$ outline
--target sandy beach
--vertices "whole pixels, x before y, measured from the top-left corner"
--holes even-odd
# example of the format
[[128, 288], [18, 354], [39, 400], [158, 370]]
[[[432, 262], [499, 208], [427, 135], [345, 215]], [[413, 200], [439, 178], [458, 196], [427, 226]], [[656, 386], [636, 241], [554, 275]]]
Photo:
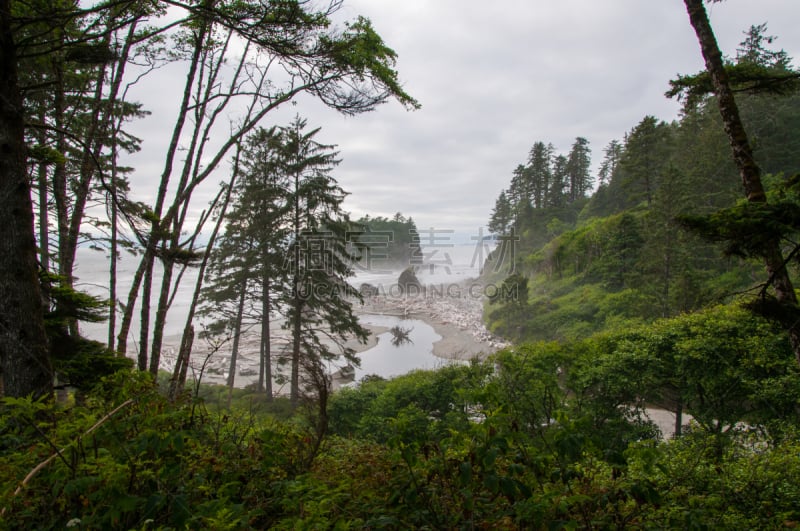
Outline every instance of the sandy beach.
[[484, 358], [509, 344], [492, 334], [486, 328], [482, 320], [483, 298], [471, 296], [468, 289], [444, 294], [434, 289], [411, 296], [382, 295], [366, 298], [358, 311], [362, 314], [395, 315], [401, 317], [418, 319], [430, 325], [441, 338], [433, 344], [433, 355], [447, 359], [469, 360], [477, 357]]
[[[508, 344], [488, 332], [482, 321], [483, 301], [480, 296], [472, 296], [465, 281], [465, 289], [444, 293], [434, 288], [425, 290], [412, 296], [390, 293], [365, 298], [363, 304], [354, 303], [354, 309], [357, 315], [363, 316], [372, 315], [394, 316], [406, 319], [417, 319], [430, 325], [441, 338], [433, 343], [432, 354], [443, 359], [454, 360], [468, 360], [477, 357], [482, 359]], [[204, 382], [225, 384], [230, 367], [231, 341], [227, 342], [216, 348], [205, 340], [197, 338], [194, 345], [191, 364], [196, 376], [202, 370]], [[240, 343], [237, 364], [236, 387], [243, 387], [255, 381], [258, 375], [260, 340], [259, 333], [254, 329], [243, 333]], [[376, 346], [380, 335], [388, 331], [388, 327], [361, 323], [370, 333], [367, 343], [360, 343], [354, 338], [346, 342], [345, 346], [360, 354]], [[275, 358], [289, 347], [289, 332], [281, 328], [279, 322], [272, 325], [272, 354]], [[166, 337], [161, 363], [165, 370], [173, 370], [180, 337]], [[331, 363], [331, 373], [347, 364], [343, 361]]]

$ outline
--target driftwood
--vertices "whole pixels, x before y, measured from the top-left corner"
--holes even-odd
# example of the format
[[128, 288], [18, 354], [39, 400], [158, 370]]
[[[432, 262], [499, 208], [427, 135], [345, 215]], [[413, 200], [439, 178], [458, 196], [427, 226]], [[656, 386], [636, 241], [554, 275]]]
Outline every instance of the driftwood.
[[410, 338], [410, 334], [413, 330], [413, 328], [406, 328], [396, 325], [389, 330], [392, 335], [391, 342], [393, 346], [398, 347], [403, 344], [408, 343], [414, 343]]

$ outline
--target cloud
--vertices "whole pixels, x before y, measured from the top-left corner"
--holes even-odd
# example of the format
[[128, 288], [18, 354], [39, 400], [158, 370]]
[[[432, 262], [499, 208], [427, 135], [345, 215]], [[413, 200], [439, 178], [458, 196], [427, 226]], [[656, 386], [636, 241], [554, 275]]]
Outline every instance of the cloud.
[[[472, 231], [486, 222], [499, 191], [508, 186], [513, 169], [524, 160], [535, 141], [552, 142], [558, 151], [566, 153], [577, 135], [589, 139], [596, 169], [608, 141], [619, 139], [647, 114], [669, 121], [678, 117], [679, 105], [662, 96], [675, 74], [696, 72], [702, 68], [702, 58], [681, 0], [563, 0], [556, 2], [521, 0], [408, 0], [398, 1], [346, 0], [337, 22], [363, 15], [369, 18], [384, 41], [398, 53], [397, 69], [407, 91], [423, 104], [419, 111], [407, 112], [394, 102], [380, 107], [374, 112], [352, 118], [343, 117], [306, 97], [270, 117], [270, 124], [286, 125], [297, 112], [308, 119], [310, 127], [321, 127], [320, 141], [337, 145], [343, 161], [334, 175], [350, 194], [345, 204], [357, 215], [391, 215], [399, 211], [414, 218], [420, 226]], [[800, 16], [800, 4], [793, 0], [728, 1], [708, 6], [721, 47], [731, 56], [747, 27], [767, 21], [780, 46], [792, 56], [800, 55], [800, 38], [793, 25]], [[147, 107], [158, 111], [136, 129], [146, 134], [146, 143], [163, 143], [171, 116], [162, 84], [139, 92]], [[158, 165], [139, 163], [136, 178], [148, 182]], [[147, 151], [135, 159], [147, 161]]]

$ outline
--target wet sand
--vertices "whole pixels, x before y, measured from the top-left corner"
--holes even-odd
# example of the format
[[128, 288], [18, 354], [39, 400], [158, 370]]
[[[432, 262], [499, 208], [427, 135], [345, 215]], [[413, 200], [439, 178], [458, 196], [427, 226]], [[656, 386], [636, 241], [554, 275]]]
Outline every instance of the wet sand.
[[483, 298], [468, 296], [465, 289], [462, 296], [443, 294], [432, 289], [428, 292], [407, 297], [382, 295], [365, 299], [364, 304], [357, 309], [360, 314], [394, 315], [399, 317], [419, 319], [430, 325], [441, 338], [433, 344], [433, 354], [439, 357], [449, 359], [467, 360], [477, 357], [483, 359], [498, 350], [507, 347], [508, 343], [490, 333], [483, 324]]
[[[476, 358], [483, 359], [508, 344], [489, 333], [482, 322], [483, 300], [477, 297], [443, 294], [432, 289], [412, 296], [384, 295], [365, 298], [364, 304], [354, 303], [354, 312], [358, 315], [387, 315], [420, 320], [430, 325], [441, 338], [433, 344], [433, 355], [444, 359], [465, 360]], [[225, 383], [229, 372], [231, 345], [230, 340], [215, 350], [207, 341], [197, 338], [194, 344], [191, 365], [197, 375], [202, 368], [204, 381], [211, 383]], [[251, 332], [245, 331], [241, 336], [237, 364], [236, 387], [242, 387], [257, 380], [259, 362], [260, 337], [254, 327]], [[370, 332], [366, 344], [352, 338], [345, 342], [344, 346], [358, 353], [371, 349], [378, 343], [378, 336], [390, 329], [383, 326], [361, 324]], [[273, 331], [271, 353], [274, 358], [288, 351], [290, 340], [289, 331], [281, 328], [279, 323], [272, 323]], [[161, 364], [165, 370], [172, 371], [181, 337], [165, 337], [165, 347], [162, 355]], [[329, 364], [332, 374], [348, 363], [343, 359]]]

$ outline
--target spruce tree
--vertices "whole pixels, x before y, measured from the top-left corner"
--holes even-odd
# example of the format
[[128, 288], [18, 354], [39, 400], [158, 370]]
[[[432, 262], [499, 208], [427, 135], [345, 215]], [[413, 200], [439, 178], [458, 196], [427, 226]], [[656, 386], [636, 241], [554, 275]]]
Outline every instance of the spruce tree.
[[562, 155], [556, 155], [553, 160], [553, 176], [552, 183], [548, 192], [547, 206], [552, 207], [561, 207], [565, 205], [569, 196], [569, 177], [568, 160], [566, 156]]
[[[739, 172], [747, 204], [755, 212], [768, 210], [767, 196], [762, 180], [761, 171], [754, 157], [752, 146], [740, 115], [730, 76], [727, 70], [702, 0], [684, 0], [690, 22], [696, 34], [726, 134], [729, 140], [733, 159]], [[768, 275], [767, 285], [774, 291], [774, 301], [762, 292], [761, 310], [778, 319], [787, 331], [796, 359], [800, 364], [800, 329], [798, 317], [800, 309], [792, 280], [787, 269], [787, 261], [784, 257], [779, 234], [771, 236], [769, 231], [756, 252], [762, 258]]]
[[553, 148], [552, 144], [546, 145], [542, 142], [536, 142], [531, 149], [528, 160], [528, 173], [530, 177], [530, 181], [532, 201], [534, 208], [543, 208], [545, 205], [546, 198], [551, 185], [552, 175], [551, 161], [553, 153]]
[[320, 397], [327, 392], [327, 387], [321, 387], [318, 377], [326, 362], [344, 357], [346, 362], [357, 365], [359, 361], [353, 349], [344, 345], [353, 336], [362, 341], [366, 340], [367, 332], [359, 323], [353, 311], [353, 300], [360, 301], [361, 295], [346, 281], [353, 273], [354, 257], [349, 253], [347, 238], [351, 223], [342, 206], [346, 193], [331, 175], [332, 170], [340, 163], [333, 146], [321, 144], [314, 139], [320, 128], [306, 132], [306, 120], [297, 117], [290, 126], [281, 128], [279, 135], [280, 171], [286, 178], [290, 218], [290, 241], [284, 267], [289, 282], [285, 291], [286, 327], [291, 331], [292, 341], [290, 353], [290, 397], [293, 404], [297, 404], [301, 394], [301, 371], [312, 383]]
[[513, 218], [512, 211], [512, 207], [505, 190], [502, 189], [497, 199], [488, 224], [489, 231], [495, 234], [502, 235], [507, 233], [511, 225]]
[[622, 172], [623, 184], [629, 197], [634, 203], [644, 200], [648, 206], [652, 203], [655, 192], [658, 187], [661, 174], [665, 169], [667, 160], [670, 131], [668, 125], [652, 116], [646, 116], [626, 137], [624, 150], [619, 161], [619, 165]]
[[259, 128], [247, 138], [242, 150], [238, 179], [234, 188], [233, 204], [226, 215], [226, 229], [213, 253], [208, 282], [203, 291], [204, 304], [201, 313], [214, 319], [210, 331], [217, 335], [229, 335], [232, 340], [231, 360], [227, 384], [232, 389], [234, 382], [240, 337], [243, 332], [260, 324], [254, 332], [260, 334], [260, 364], [258, 387], [272, 397], [271, 342], [270, 319], [277, 302], [275, 290], [283, 284], [280, 270], [288, 236], [287, 217], [289, 203], [286, 197], [286, 182], [277, 165], [277, 137], [274, 129]]
[[582, 137], [577, 137], [574, 142], [567, 158], [567, 164], [566, 169], [568, 177], [569, 190], [568, 194], [570, 203], [582, 198], [585, 197], [590, 190], [593, 183], [590, 171], [591, 161], [591, 150], [587, 139]]
[[604, 150], [604, 158], [598, 173], [598, 185], [601, 187], [607, 185], [612, 179], [616, 172], [623, 150], [622, 146], [618, 140], [611, 140]]

